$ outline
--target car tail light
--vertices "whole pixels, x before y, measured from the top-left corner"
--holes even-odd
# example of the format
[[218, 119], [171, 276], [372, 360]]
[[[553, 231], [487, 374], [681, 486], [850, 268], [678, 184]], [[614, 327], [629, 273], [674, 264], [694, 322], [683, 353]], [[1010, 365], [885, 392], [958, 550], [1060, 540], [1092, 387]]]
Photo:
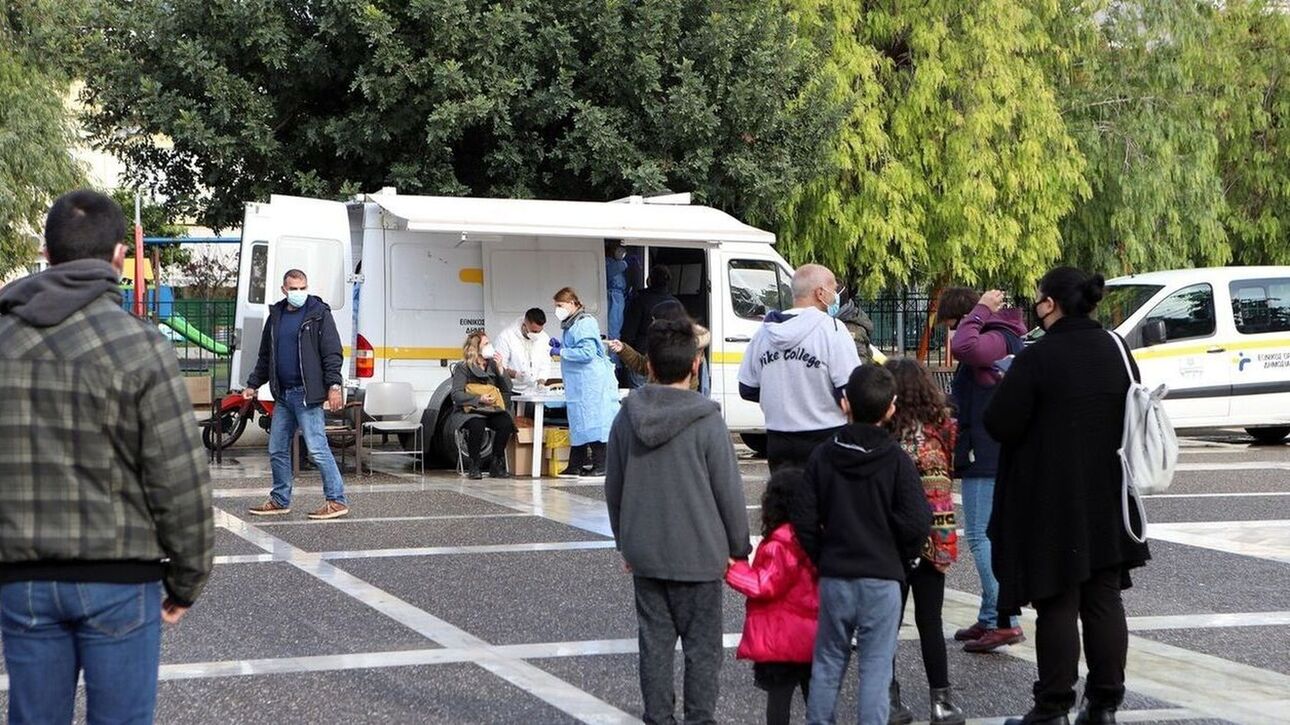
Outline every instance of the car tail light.
[[373, 347], [362, 334], [357, 336], [357, 343], [355, 353], [355, 358], [356, 374], [358, 378], [370, 378], [374, 376], [375, 362], [375, 356]]

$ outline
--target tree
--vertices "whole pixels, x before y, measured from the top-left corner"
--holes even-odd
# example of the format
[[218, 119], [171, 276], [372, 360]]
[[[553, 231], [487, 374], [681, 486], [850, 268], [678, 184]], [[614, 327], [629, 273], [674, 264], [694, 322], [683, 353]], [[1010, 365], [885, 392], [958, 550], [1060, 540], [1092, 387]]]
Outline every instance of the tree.
[[68, 79], [59, 63], [67, 38], [54, 31], [61, 26], [67, 6], [46, 0], [19, 0], [0, 10], [0, 277], [31, 262], [38, 249], [37, 238], [52, 197], [84, 184], [84, 172], [70, 153], [76, 140], [65, 103], [68, 93]]
[[1228, 209], [1224, 221], [1235, 262], [1243, 264], [1290, 264], [1290, 15], [1282, 8], [1265, 2], [1229, 1], [1217, 18], [1216, 43], [1224, 52], [1212, 54], [1206, 79], [1216, 79], [1214, 91], [1217, 98], [1218, 163]]
[[1065, 261], [1108, 274], [1226, 263], [1231, 255], [1223, 223], [1227, 207], [1217, 170], [1219, 152], [1213, 95], [1201, 79], [1224, 52], [1215, 46], [1213, 3], [1179, 1], [1163, 3], [1065, 0], [1063, 10], [1053, 17], [1053, 33], [1066, 52], [1053, 58], [1053, 74], [1067, 124], [1088, 161], [1086, 175], [1091, 194], [1079, 203], [1062, 224]]
[[942, 0], [913, 4], [843, 0], [797, 0], [804, 30], [828, 55], [823, 70], [830, 97], [850, 110], [840, 132], [828, 142], [833, 169], [800, 188], [787, 205], [781, 244], [794, 260], [816, 260], [847, 271], [868, 294], [903, 283], [1028, 282], [1059, 254], [1059, 221], [1087, 188], [1081, 176], [1083, 160], [1063, 121], [1041, 57], [1055, 50], [1045, 25], [1056, 11], [1055, 3], [984, 0], [970, 3]]
[[[186, 232], [185, 227], [173, 223], [175, 215], [168, 205], [157, 203], [150, 194], [144, 193], [141, 198], [140, 219], [144, 234], [149, 237], [166, 237], [175, 238], [184, 236]], [[158, 244], [159, 259], [163, 268], [172, 267], [181, 268], [188, 264], [192, 258], [190, 251], [177, 244]], [[122, 208], [128, 220], [132, 225], [134, 217], [135, 191], [127, 188], [120, 188], [109, 193]]]
[[838, 115], [810, 85], [814, 59], [777, 2], [698, 0], [567, 2], [560, 0], [379, 0], [318, 3], [301, 0], [102, 0], [92, 27], [84, 99], [94, 110], [87, 120], [94, 140], [126, 161], [129, 177], [163, 194], [184, 214], [217, 229], [240, 221], [243, 202], [283, 192], [334, 198], [393, 184], [404, 193], [602, 199], [669, 189], [694, 191], [698, 199], [754, 221], [774, 218], [780, 199], [817, 168], [820, 146]]

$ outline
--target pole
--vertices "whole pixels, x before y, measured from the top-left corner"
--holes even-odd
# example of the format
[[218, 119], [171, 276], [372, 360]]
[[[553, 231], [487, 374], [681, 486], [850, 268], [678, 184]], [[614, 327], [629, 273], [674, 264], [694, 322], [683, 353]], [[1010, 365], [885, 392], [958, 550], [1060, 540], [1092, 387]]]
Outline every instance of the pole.
[[896, 311], [896, 323], [897, 343], [896, 348], [899, 357], [904, 357], [906, 352], [905, 308], [908, 298], [907, 290], [902, 287], [900, 294], [897, 300]]
[[144, 317], [145, 313], [144, 299], [145, 295], [144, 266], [143, 239], [143, 231], [141, 221], [141, 201], [140, 194], [136, 189], [135, 204], [135, 267], [133, 313], [137, 317]]

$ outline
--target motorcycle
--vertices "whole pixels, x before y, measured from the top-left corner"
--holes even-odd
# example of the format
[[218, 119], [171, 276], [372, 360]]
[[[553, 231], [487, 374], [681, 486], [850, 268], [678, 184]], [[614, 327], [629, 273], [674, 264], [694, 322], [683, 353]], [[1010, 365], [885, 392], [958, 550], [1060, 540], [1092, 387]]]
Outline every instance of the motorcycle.
[[233, 445], [244, 432], [249, 421], [253, 420], [259, 414], [259, 426], [267, 432], [271, 426], [271, 417], [274, 406], [274, 401], [262, 401], [258, 399], [246, 399], [240, 391], [234, 391], [225, 396], [221, 401], [216, 411], [203, 427], [202, 437], [204, 445], [210, 450], [217, 450], [216, 433], [221, 433], [218, 448], [223, 449]]

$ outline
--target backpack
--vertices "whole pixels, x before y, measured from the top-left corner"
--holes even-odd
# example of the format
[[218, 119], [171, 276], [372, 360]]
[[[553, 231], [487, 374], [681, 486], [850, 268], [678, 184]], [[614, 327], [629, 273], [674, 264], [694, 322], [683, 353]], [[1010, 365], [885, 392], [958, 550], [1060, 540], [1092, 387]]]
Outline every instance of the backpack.
[[[1138, 543], [1145, 543], [1147, 522], [1142, 495], [1163, 493], [1170, 486], [1179, 454], [1179, 448], [1175, 431], [1164, 408], [1163, 401], [1169, 390], [1163, 383], [1153, 390], [1134, 378], [1125, 343], [1114, 332], [1108, 331], [1120, 352], [1130, 381], [1126, 396], [1124, 426], [1121, 447], [1117, 452], [1120, 458], [1123, 472], [1122, 491], [1122, 506], [1125, 528], [1131, 539]], [[1138, 534], [1133, 529], [1129, 509], [1130, 498], [1135, 505], [1142, 525], [1142, 533]]]

